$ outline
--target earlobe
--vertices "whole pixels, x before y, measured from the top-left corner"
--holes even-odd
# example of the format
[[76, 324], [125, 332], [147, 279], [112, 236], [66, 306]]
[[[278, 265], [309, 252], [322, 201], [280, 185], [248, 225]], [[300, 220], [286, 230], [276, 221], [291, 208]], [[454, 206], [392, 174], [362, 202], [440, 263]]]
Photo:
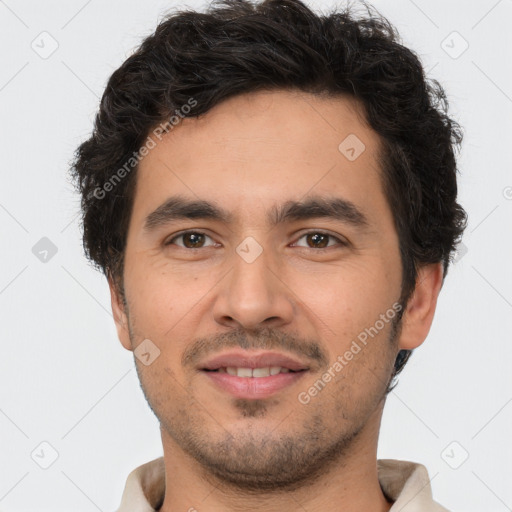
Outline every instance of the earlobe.
[[433, 320], [437, 302], [437, 299], [443, 283], [443, 267], [442, 263], [423, 265], [418, 271], [415, 289], [408, 302], [406, 308], [402, 321], [402, 326], [399, 343], [399, 349], [411, 350], [416, 348], [421, 345], [428, 335]]
[[109, 277], [108, 282], [110, 290], [111, 300], [111, 305], [114, 319], [119, 340], [125, 349], [132, 351], [133, 349], [131, 345], [127, 314], [126, 315], [125, 306], [121, 298], [118, 290], [111, 277]]

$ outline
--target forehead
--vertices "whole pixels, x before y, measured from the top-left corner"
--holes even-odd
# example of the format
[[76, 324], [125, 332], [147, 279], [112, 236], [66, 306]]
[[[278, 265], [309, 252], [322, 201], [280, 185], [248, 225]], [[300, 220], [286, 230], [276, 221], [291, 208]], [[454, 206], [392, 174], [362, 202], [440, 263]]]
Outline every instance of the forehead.
[[268, 219], [267, 207], [291, 200], [297, 200], [308, 195], [337, 195], [363, 205], [370, 197], [377, 207], [384, 201], [380, 179], [379, 156], [380, 145], [378, 136], [366, 123], [361, 105], [347, 96], [325, 97], [294, 91], [262, 91], [229, 98], [199, 117], [185, 118], [168, 133], [164, 135], [142, 160], [139, 165], [134, 206], [134, 212], [146, 213], [163, 203], [170, 195], [180, 195], [195, 199], [209, 199], [243, 215], [253, 215], [259, 208]]

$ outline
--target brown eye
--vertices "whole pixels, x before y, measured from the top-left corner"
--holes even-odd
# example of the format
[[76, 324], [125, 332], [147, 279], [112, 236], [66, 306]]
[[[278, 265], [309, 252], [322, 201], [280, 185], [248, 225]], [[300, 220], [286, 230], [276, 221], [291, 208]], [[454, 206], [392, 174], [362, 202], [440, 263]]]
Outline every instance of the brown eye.
[[314, 248], [323, 248], [327, 246], [328, 242], [329, 236], [321, 233], [313, 233], [315, 234], [310, 234], [306, 235], [306, 239], [308, 243], [312, 244]]
[[[305, 245], [296, 244], [300, 246], [312, 249], [324, 249], [337, 244], [343, 246], [347, 244], [342, 240], [330, 234], [322, 232], [314, 231], [302, 235], [298, 240], [305, 239], [307, 244]], [[329, 243], [333, 241], [336, 243]]]
[[[176, 236], [168, 241], [165, 245], [176, 245], [183, 248], [188, 249], [203, 248], [206, 239], [212, 239], [204, 233], [192, 231], [188, 231]], [[175, 241], [182, 239], [182, 243], [175, 243]]]

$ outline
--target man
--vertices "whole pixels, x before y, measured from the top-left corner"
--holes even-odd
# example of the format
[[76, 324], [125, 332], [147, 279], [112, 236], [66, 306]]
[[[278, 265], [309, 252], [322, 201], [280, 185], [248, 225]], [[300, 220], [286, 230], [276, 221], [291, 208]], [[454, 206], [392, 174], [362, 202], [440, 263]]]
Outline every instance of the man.
[[85, 253], [107, 275], [119, 339], [125, 348], [133, 351], [142, 389], [161, 426], [163, 456], [136, 469], [128, 477], [119, 512], [163, 511], [446, 511], [432, 499], [427, 471], [422, 465], [405, 461], [376, 459], [379, 426], [386, 397], [409, 356], [427, 337], [450, 257], [465, 227], [466, 214], [458, 204], [454, 150], [461, 140], [460, 129], [448, 116], [443, 91], [437, 83], [426, 80], [416, 55], [400, 44], [389, 22], [370, 11], [361, 19], [349, 10], [319, 17], [298, 0], [268, 0], [257, 5], [241, 0], [212, 4], [206, 13], [187, 11], [172, 13], [110, 79], [102, 99], [93, 135], [79, 147], [73, 169], [82, 198]]

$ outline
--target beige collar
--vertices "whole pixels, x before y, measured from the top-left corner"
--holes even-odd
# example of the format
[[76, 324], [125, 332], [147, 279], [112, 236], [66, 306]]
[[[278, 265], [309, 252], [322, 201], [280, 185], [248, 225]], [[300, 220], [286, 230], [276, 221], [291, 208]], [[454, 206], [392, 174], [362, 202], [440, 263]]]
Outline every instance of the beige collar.
[[[426, 468], [421, 464], [405, 461], [389, 459], [377, 460], [379, 482], [384, 493], [394, 503], [389, 512], [450, 512], [445, 508], [433, 501], [430, 480]], [[162, 505], [165, 492], [165, 471], [164, 458], [160, 457], [138, 467], [130, 473], [127, 479], [120, 506], [117, 512], [155, 512]]]

